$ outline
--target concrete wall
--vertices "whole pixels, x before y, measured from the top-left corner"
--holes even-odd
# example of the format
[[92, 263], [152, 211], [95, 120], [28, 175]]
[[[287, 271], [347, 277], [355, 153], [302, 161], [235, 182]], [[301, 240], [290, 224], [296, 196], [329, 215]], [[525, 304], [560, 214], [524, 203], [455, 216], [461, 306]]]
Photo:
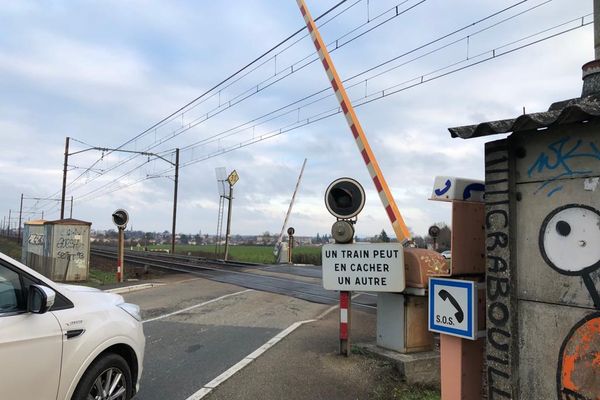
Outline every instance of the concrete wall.
[[51, 274], [50, 278], [57, 281], [80, 281], [87, 280], [89, 272], [90, 242], [90, 227], [87, 225], [54, 225], [46, 224], [46, 234], [51, 240], [49, 251], [52, 264]]
[[567, 125], [542, 131], [514, 134], [506, 140], [486, 144], [486, 185], [487, 239], [488, 387], [489, 399], [563, 399], [596, 400], [600, 398], [600, 299], [598, 292], [600, 284], [600, 178], [600, 123], [591, 121], [585, 124]]

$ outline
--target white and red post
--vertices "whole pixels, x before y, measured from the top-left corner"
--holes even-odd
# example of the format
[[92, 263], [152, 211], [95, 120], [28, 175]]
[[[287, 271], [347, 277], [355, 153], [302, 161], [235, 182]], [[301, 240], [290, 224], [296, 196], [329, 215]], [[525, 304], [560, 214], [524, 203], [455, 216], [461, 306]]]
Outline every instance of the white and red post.
[[350, 339], [351, 305], [351, 291], [340, 291], [340, 354], [346, 356], [350, 356]]

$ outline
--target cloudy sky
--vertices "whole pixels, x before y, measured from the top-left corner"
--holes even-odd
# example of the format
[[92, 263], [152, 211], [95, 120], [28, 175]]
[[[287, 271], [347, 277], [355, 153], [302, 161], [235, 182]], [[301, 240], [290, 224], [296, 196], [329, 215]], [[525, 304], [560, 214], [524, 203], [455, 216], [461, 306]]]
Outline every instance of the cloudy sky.
[[[32, 199], [60, 197], [65, 137], [71, 136], [69, 165], [67, 197], [74, 197], [73, 217], [91, 221], [96, 229], [112, 229], [111, 212], [117, 208], [128, 209], [133, 229], [160, 231], [170, 230], [174, 171], [167, 161], [154, 157], [86, 150], [93, 146], [155, 153], [172, 162], [174, 148], [181, 149], [177, 232], [213, 234], [216, 230], [219, 197], [214, 169], [220, 167], [237, 170], [241, 180], [234, 187], [233, 234], [279, 233], [304, 158], [309, 159], [289, 223], [299, 235], [326, 234], [334, 220], [325, 209], [322, 196], [329, 183], [340, 176], [352, 176], [365, 186], [368, 201], [358, 220], [357, 235], [368, 236], [392, 230], [338, 105], [304, 30], [226, 82], [217, 85], [304, 26], [295, 0], [163, 1], [54, 1], [0, 0], [0, 134], [3, 152], [0, 158], [0, 219], [15, 215], [23, 192], [25, 218], [58, 219], [58, 201]], [[485, 0], [347, 0], [318, 21], [336, 67], [357, 107], [358, 115], [402, 215], [415, 234], [424, 234], [431, 223], [450, 220], [450, 204], [428, 201], [436, 174], [483, 179], [483, 144], [489, 139], [452, 140], [446, 128], [515, 116], [527, 112], [545, 111], [552, 102], [581, 95], [581, 65], [593, 59], [592, 25], [580, 26], [591, 21], [592, 0], [517, 1]], [[337, 4], [338, 0], [306, 1], [315, 18]]]

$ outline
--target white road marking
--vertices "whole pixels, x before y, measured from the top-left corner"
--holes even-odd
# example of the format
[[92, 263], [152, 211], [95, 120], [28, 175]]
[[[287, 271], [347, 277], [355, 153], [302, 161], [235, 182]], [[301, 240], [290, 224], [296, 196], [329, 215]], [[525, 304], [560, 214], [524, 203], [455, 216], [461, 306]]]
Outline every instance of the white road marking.
[[210, 304], [224, 299], [245, 293], [255, 291], [251, 289], [247, 289], [242, 291], [237, 292], [218, 297], [202, 303], [198, 304], [176, 311], [166, 314], [145, 320], [142, 322], [145, 323], [152, 322], [158, 320], [170, 317], [171, 316], [186, 312], [190, 310]]
[[315, 319], [300, 321], [294, 323], [271, 339], [263, 345], [217, 377], [208, 383], [202, 388], [185, 400], [200, 400], [225, 381], [248, 365], [253, 361], [295, 330], [304, 324], [315, 321]]

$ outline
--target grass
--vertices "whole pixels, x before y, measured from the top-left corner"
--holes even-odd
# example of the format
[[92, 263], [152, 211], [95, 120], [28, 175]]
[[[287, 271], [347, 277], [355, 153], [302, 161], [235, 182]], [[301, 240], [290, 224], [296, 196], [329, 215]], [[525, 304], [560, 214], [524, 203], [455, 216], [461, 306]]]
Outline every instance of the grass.
[[392, 399], [403, 400], [440, 400], [440, 395], [439, 391], [429, 388], [419, 386], [415, 385], [406, 386], [394, 388], [392, 392]]
[[[260, 263], [275, 263], [275, 258], [273, 251], [274, 246], [242, 245], [229, 246], [229, 258], [233, 260], [240, 261]], [[300, 246], [293, 249], [294, 262], [303, 262], [320, 260], [321, 248], [318, 246]], [[190, 253], [194, 255], [215, 258], [215, 245], [177, 245], [175, 253], [185, 254]], [[154, 245], [148, 247], [149, 250], [154, 249], [170, 249], [170, 245]], [[220, 246], [220, 251], [224, 251], [224, 246]]]
[[21, 260], [21, 247], [20, 243], [16, 242], [14, 239], [0, 238], [0, 252], [1, 252], [19, 261]]
[[90, 268], [89, 273], [88, 280], [87, 284], [91, 286], [99, 286], [103, 285], [116, 283], [116, 276], [115, 272], [109, 272]]

